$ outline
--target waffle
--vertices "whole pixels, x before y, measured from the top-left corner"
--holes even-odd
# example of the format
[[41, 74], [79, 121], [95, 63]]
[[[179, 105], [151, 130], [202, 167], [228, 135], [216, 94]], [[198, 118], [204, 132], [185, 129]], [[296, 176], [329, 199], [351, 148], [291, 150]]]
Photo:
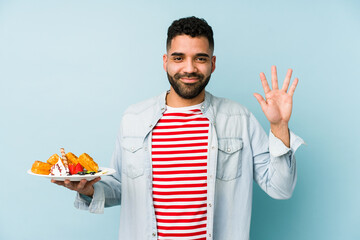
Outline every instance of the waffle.
[[98, 164], [94, 161], [93, 160], [87, 153], [84, 153], [79, 156], [78, 161], [86, 170], [91, 171], [97, 172], [98, 170]]
[[51, 165], [53, 165], [57, 163], [59, 159], [59, 155], [58, 154], [54, 154], [47, 160], [47, 164], [48, 163]]
[[39, 161], [35, 161], [32, 166], [31, 171], [36, 174], [48, 175], [50, 174], [50, 170], [52, 165], [48, 163], [46, 163]]
[[78, 162], [78, 157], [74, 154], [70, 152], [68, 152], [67, 154], [66, 152], [66, 157], [67, 159], [69, 164], [71, 164], [76, 165], [79, 161]]

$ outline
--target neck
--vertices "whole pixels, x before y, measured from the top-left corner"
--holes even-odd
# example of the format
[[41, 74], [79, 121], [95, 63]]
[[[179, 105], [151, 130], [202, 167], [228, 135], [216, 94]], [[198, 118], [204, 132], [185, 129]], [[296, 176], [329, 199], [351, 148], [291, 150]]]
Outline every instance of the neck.
[[171, 107], [177, 108], [180, 107], [184, 107], [191, 106], [199, 104], [204, 101], [205, 97], [205, 90], [204, 90], [198, 95], [194, 98], [190, 99], [185, 99], [181, 97], [176, 93], [172, 87], [171, 87], [169, 92], [166, 97], [166, 104]]

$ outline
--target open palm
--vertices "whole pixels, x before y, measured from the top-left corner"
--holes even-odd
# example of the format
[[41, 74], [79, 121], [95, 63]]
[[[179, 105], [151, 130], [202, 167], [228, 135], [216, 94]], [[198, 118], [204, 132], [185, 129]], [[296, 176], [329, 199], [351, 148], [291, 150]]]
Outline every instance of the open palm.
[[287, 124], [289, 122], [292, 110], [292, 98], [296, 88], [298, 82], [298, 78], [295, 78], [289, 89], [289, 86], [292, 73], [292, 69], [288, 69], [282, 88], [279, 90], [278, 83], [276, 66], [272, 66], [271, 71], [271, 76], [272, 90], [270, 88], [264, 73], [260, 73], [260, 77], [261, 81], [264, 91], [265, 95], [265, 100], [259, 93], [254, 93], [254, 95], [260, 104], [262, 109], [270, 124], [275, 125]]

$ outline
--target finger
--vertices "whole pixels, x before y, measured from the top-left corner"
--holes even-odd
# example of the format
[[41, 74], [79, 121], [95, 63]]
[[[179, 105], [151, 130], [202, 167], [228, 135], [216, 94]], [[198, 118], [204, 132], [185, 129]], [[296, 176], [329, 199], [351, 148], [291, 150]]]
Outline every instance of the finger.
[[64, 180], [64, 186], [67, 188], [71, 189], [72, 191], [73, 187], [71, 181], [69, 179], [65, 179], [67, 180]]
[[57, 181], [53, 179], [51, 179], [51, 182], [60, 186], [64, 186], [64, 182], [62, 181]]
[[78, 189], [76, 190], [82, 190], [85, 186], [87, 184], [87, 180], [85, 179], [83, 179], [78, 182], [80, 183], [78, 183], [76, 188]]
[[98, 177], [88, 182], [89, 185], [92, 185], [101, 180], [101, 177]]
[[271, 75], [272, 89], [275, 90], [273, 89], [278, 89], [278, 85], [277, 72], [276, 67], [275, 65], [271, 67]]
[[262, 72], [260, 74], [260, 78], [264, 91], [265, 95], [266, 94], [271, 91], [271, 90], [268, 84], [265, 74]]
[[101, 180], [101, 177], [98, 177], [94, 179], [90, 182], [93, 184]]
[[286, 92], [287, 91], [289, 86], [292, 73], [292, 69], [288, 69], [287, 74], [286, 74], [282, 89], [283, 90]]
[[290, 96], [293, 96], [294, 93], [298, 83], [298, 78], [295, 78], [291, 86], [290, 87], [289, 92], [288, 92]]
[[260, 105], [263, 110], [264, 110], [267, 104], [263, 97], [259, 94], [257, 93], [255, 93], [253, 94], [255, 98], [256, 98]]

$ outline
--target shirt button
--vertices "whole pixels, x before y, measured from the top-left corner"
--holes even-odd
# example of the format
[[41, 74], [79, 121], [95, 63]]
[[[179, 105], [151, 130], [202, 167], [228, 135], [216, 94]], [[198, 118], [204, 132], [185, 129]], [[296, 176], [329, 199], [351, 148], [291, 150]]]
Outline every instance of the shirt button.
[[149, 125], [149, 128], [152, 128], [153, 125]]
[[231, 149], [229, 148], [226, 150], [229, 152], [231, 152]]
[[210, 147], [213, 149], [215, 149], [215, 146]]
[[209, 237], [211, 237], [211, 234], [209, 234]]
[[151, 233], [153, 234], [151, 235], [155, 237], [156, 235], [156, 233]]
[[208, 207], [212, 207], [212, 204], [211, 203], [207, 204], [210, 206]]

